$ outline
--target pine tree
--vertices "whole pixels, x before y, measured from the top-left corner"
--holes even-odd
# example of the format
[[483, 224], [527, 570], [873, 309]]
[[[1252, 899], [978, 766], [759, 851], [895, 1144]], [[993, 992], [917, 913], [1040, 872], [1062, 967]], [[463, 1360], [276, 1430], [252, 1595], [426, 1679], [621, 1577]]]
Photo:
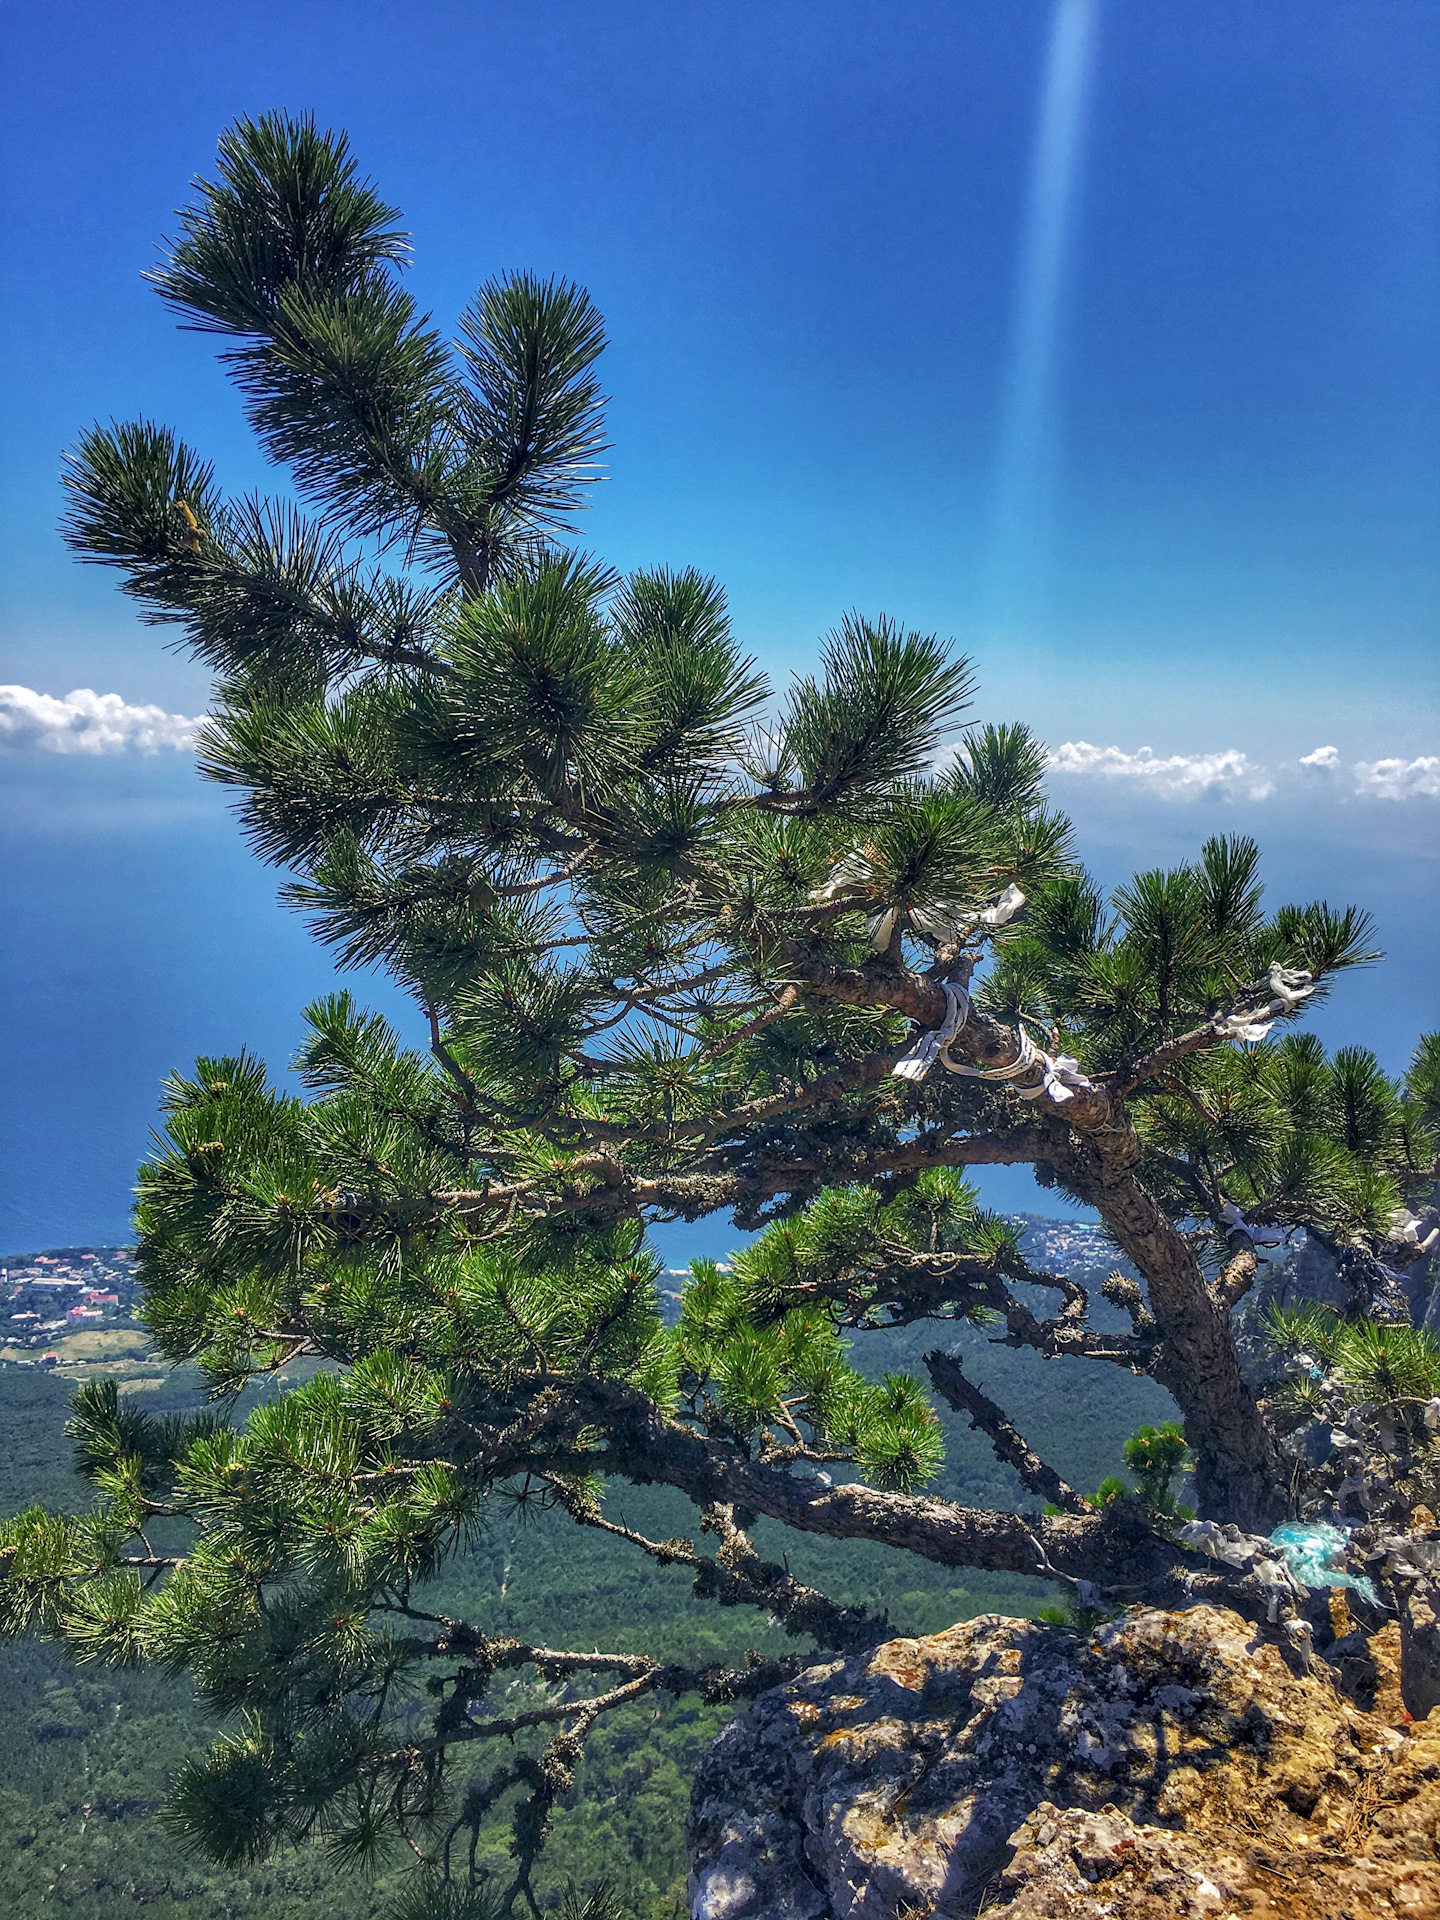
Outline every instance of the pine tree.
[[[402, 288], [406, 238], [338, 136], [274, 115], [232, 129], [152, 282], [185, 324], [217, 335], [263, 450], [290, 474], [296, 504], [227, 497], [200, 455], [147, 421], [91, 429], [67, 460], [67, 538], [214, 671], [201, 768], [235, 790], [248, 839], [343, 964], [384, 968], [415, 999], [430, 1044], [419, 1051], [346, 992], [310, 1008], [295, 1098], [248, 1055], [206, 1059], [164, 1087], [164, 1135], [141, 1175], [137, 1219], [147, 1324], [165, 1357], [201, 1366], [219, 1411], [188, 1423], [151, 1421], [101, 1383], [77, 1395], [73, 1432], [101, 1504], [81, 1519], [31, 1512], [6, 1530], [0, 1567], [4, 1626], [46, 1630], [79, 1654], [183, 1669], [236, 1727], [178, 1781], [172, 1817], [216, 1858], [239, 1863], [312, 1836], [359, 1862], [402, 1835], [433, 1862], [515, 1794], [516, 1900], [526, 1899], [546, 1825], [598, 1716], [650, 1692], [738, 1699], [789, 1670], [773, 1660], [734, 1674], [527, 1644], [425, 1609], [424, 1586], [500, 1496], [539, 1501], [695, 1574], [696, 1593], [773, 1614], [806, 1646], [861, 1648], [885, 1634], [884, 1617], [835, 1603], [756, 1551], [755, 1520], [903, 1548], [944, 1565], [1043, 1574], [1092, 1599], [1247, 1591], [1176, 1540], [1171, 1480], [1188, 1441], [1203, 1516], [1268, 1528], [1293, 1498], [1294, 1462], [1242, 1373], [1232, 1322], [1270, 1237], [1299, 1227], [1337, 1250], [1364, 1319], [1403, 1310], [1395, 1276], [1421, 1249], [1408, 1201], [1433, 1184], [1440, 1133], [1434, 1036], [1402, 1089], [1356, 1048], [1329, 1057], [1293, 1024], [1374, 949], [1366, 915], [1322, 903], [1265, 910], [1253, 843], [1223, 838], [1102, 898], [1044, 793], [1044, 750], [1023, 726], [967, 722], [975, 676], [950, 645], [889, 620], [847, 615], [821, 645], [817, 670], [777, 692], [733, 636], [721, 588], [692, 570], [616, 575], [571, 538], [604, 449], [601, 319], [580, 287], [519, 274], [485, 284], [448, 344]], [[1172, 1394], [1185, 1423], [1136, 1436], [1141, 1495], [1090, 1502], [1065, 1482], [943, 1348], [928, 1354], [929, 1390], [966, 1413], [1048, 1507], [1045, 1517], [965, 1508], [926, 1494], [941, 1446], [927, 1387], [854, 1369], [847, 1337], [914, 1320], [988, 1322], [1010, 1344], [1148, 1373]], [[1028, 1265], [1017, 1226], [981, 1208], [964, 1170], [1014, 1164], [1096, 1211], [1135, 1274], [1107, 1285], [1130, 1330], [1100, 1331], [1076, 1280]], [[726, 1268], [697, 1261], [675, 1327], [662, 1323], [646, 1223], [721, 1215], [755, 1238]], [[484, 1702], [494, 1677], [528, 1666], [568, 1691], [527, 1718], [550, 1736], [454, 1799], [451, 1754], [521, 1726]], [[608, 1482], [679, 1488], [707, 1541], [644, 1539], [606, 1513]], [[324, 1368], [233, 1426], [223, 1409], [246, 1382], [311, 1356]], [[189, 1525], [184, 1551], [152, 1551], [145, 1529], [159, 1516]], [[425, 1733], [396, 1732], [395, 1707], [428, 1696]]]

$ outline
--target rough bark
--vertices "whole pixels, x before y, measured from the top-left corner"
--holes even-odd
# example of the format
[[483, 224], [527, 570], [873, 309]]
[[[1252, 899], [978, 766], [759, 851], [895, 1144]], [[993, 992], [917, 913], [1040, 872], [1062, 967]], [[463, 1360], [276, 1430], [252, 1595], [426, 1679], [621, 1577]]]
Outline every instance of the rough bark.
[[[1130, 1068], [1075, 1094], [1044, 1121], [1055, 1146], [1036, 1160], [1049, 1160], [1070, 1184], [1088, 1190], [1088, 1195], [1145, 1281], [1160, 1341], [1147, 1370], [1173, 1394], [1184, 1415], [1186, 1432], [1194, 1451], [1201, 1512], [1252, 1529], [1268, 1530], [1283, 1509], [1283, 1481], [1275, 1442], [1243, 1378], [1225, 1307], [1212, 1293], [1193, 1251], [1134, 1172], [1142, 1150], [1122, 1097], [1166, 1062], [1220, 1043], [1224, 1032], [1218, 1015]], [[931, 1028], [944, 1018], [944, 994], [938, 983], [912, 975], [886, 954], [857, 969], [828, 969], [796, 960], [795, 975], [821, 997], [859, 1004], [889, 1004]], [[1008, 1066], [1020, 1057], [1020, 1039], [1012, 1029], [973, 1011], [950, 1049], [986, 1069]], [[1263, 990], [1258, 982], [1239, 997], [1248, 1001]]]
[[1228, 1313], [1244, 1298], [1253, 1284], [1258, 1272], [1258, 1260], [1253, 1247], [1242, 1238], [1237, 1247], [1233, 1238], [1231, 1244], [1236, 1248], [1221, 1275], [1215, 1290], [1218, 1303]]
[[923, 1359], [935, 1390], [955, 1410], [969, 1414], [972, 1429], [985, 1432], [998, 1459], [1013, 1468], [1024, 1485], [1047, 1502], [1072, 1513], [1089, 1516], [1090, 1504], [1032, 1449], [1002, 1409], [965, 1376], [959, 1357], [936, 1350], [926, 1353]]
[[728, 1505], [738, 1515], [763, 1515], [799, 1532], [849, 1539], [867, 1539], [949, 1566], [963, 1566], [1074, 1582], [1084, 1579], [1117, 1594], [1145, 1594], [1156, 1601], [1223, 1590], [1233, 1605], [1244, 1583], [1210, 1567], [1156, 1532], [1134, 1502], [1117, 1502], [1102, 1510], [1042, 1516], [964, 1507], [933, 1496], [900, 1494], [854, 1483], [831, 1485], [757, 1462], [665, 1420], [650, 1400], [631, 1389], [595, 1380], [576, 1390], [581, 1410], [609, 1436], [605, 1451], [576, 1457], [576, 1463], [638, 1481], [674, 1485], [703, 1510]]
[[1199, 1511], [1204, 1516], [1234, 1522], [1249, 1531], [1269, 1531], [1284, 1509], [1283, 1477], [1274, 1439], [1244, 1379], [1226, 1311], [1210, 1289], [1193, 1250], [1134, 1173], [1101, 1150], [1095, 1154], [1094, 1204], [1145, 1281], [1160, 1340], [1149, 1371], [1173, 1395], [1182, 1412], [1186, 1435], [1194, 1452]]

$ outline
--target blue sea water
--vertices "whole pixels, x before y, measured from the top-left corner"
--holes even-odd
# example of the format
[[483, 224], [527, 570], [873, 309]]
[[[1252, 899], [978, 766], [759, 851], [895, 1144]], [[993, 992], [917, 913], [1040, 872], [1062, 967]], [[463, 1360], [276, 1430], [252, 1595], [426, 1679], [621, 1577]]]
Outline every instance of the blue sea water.
[[[310, 1000], [345, 983], [419, 1045], [426, 1044], [410, 1002], [383, 976], [339, 975], [300, 917], [276, 904], [277, 874], [250, 856], [221, 791], [200, 782], [189, 760], [130, 761], [9, 753], [0, 765], [0, 1253], [64, 1244], [125, 1242], [135, 1170], [146, 1150], [162, 1078], [200, 1055], [251, 1048], [281, 1077], [302, 1035], [301, 1010]], [[1376, 903], [1390, 964], [1346, 981], [1313, 1021], [1331, 1045], [1350, 1039], [1373, 1045], [1392, 1072], [1402, 1066], [1422, 1022], [1434, 1023], [1433, 862], [1419, 874], [1408, 852], [1387, 861], [1365, 850], [1282, 843], [1270, 865], [1281, 897], [1317, 892]], [[986, 1168], [974, 1176], [988, 1205], [1051, 1216], [1077, 1211], [1053, 1190], [1040, 1190], [1025, 1169]], [[657, 1229], [656, 1242], [669, 1265], [697, 1256], [724, 1257], [742, 1237], [721, 1219]], [[1110, 883], [1125, 871], [1130, 848], [1101, 846], [1099, 876]], [[1160, 857], [1179, 857], [1189, 849], [1177, 839]]]

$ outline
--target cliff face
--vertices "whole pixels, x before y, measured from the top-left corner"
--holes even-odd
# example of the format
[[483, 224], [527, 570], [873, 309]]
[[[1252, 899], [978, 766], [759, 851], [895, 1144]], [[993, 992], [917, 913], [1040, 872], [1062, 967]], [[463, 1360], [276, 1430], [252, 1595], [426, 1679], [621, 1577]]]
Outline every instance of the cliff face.
[[[1235, 1316], [1248, 1373], [1264, 1375], [1269, 1354], [1263, 1331], [1268, 1310], [1273, 1305], [1293, 1307], [1308, 1299], [1342, 1313], [1355, 1304], [1355, 1289], [1342, 1274], [1334, 1255], [1308, 1236], [1283, 1263], [1265, 1263], [1256, 1284]], [[1440, 1256], [1423, 1253], [1396, 1276], [1413, 1325], [1440, 1333]], [[1426, 1231], [1435, 1221], [1434, 1209], [1426, 1209], [1420, 1220]]]
[[1397, 1629], [1375, 1637], [1380, 1685], [1372, 1713], [1355, 1706], [1320, 1661], [1261, 1642], [1236, 1614], [1201, 1606], [1182, 1613], [1137, 1610], [1090, 1635], [989, 1615], [928, 1639], [891, 1641], [872, 1654], [816, 1667], [759, 1700], [715, 1744], [696, 1780], [690, 1826], [692, 1920], [892, 1920], [984, 1914], [1020, 1920], [1184, 1920], [1265, 1913], [1291, 1920], [1440, 1915], [1440, 1721], [1406, 1724], [1394, 1679]]

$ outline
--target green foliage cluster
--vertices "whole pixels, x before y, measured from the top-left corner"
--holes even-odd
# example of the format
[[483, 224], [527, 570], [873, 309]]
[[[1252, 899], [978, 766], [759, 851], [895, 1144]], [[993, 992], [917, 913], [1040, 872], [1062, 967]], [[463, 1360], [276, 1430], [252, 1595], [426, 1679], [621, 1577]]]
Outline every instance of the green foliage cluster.
[[[828, 1190], [796, 1217], [771, 1223], [735, 1260], [735, 1284], [749, 1311], [763, 1322], [821, 1301], [842, 1308], [848, 1324], [869, 1328], [913, 1315], [918, 1304], [912, 1297], [906, 1310], [886, 1296], [898, 1264], [905, 1266], [911, 1294], [926, 1276], [933, 1280], [932, 1296], [924, 1301], [925, 1318], [962, 1319], [978, 1325], [995, 1316], [982, 1299], [955, 1284], [960, 1274], [975, 1282], [984, 1274], [1023, 1276], [1027, 1270], [1019, 1251], [1024, 1227], [980, 1206], [975, 1190], [953, 1169], [938, 1167], [921, 1171], [912, 1183], [886, 1197], [868, 1185]], [[929, 1264], [928, 1276], [915, 1271]]]
[[1176, 1086], [1148, 1100], [1142, 1125], [1151, 1177], [1178, 1205], [1214, 1217], [1220, 1188], [1256, 1220], [1301, 1225], [1342, 1241], [1361, 1233], [1385, 1243], [1392, 1217], [1407, 1198], [1427, 1192], [1438, 1139], [1430, 1088], [1435, 1076], [1433, 1036], [1423, 1041], [1403, 1082], [1384, 1074], [1372, 1052], [1358, 1047], [1339, 1048], [1330, 1059], [1314, 1035], [1302, 1033], [1243, 1052], [1218, 1051], [1177, 1077]]
[[1189, 1449], [1183, 1430], [1171, 1420], [1140, 1426], [1124, 1441], [1123, 1455], [1135, 1482], [1134, 1488], [1117, 1473], [1102, 1478], [1090, 1504], [1103, 1509], [1117, 1500], [1137, 1496], [1153, 1514], [1163, 1521], [1193, 1519], [1194, 1509], [1178, 1504], [1174, 1490], [1175, 1479], [1187, 1464]]
[[1208, 840], [1198, 861], [1169, 870], [1151, 870], [1116, 889], [1108, 903], [1084, 874], [1060, 875], [1035, 895], [1021, 933], [1004, 946], [985, 988], [985, 1004], [1005, 1019], [1027, 1018], [1053, 1027], [1078, 1049], [1082, 1065], [1104, 1066], [1184, 1032], [1233, 995], [1239, 984], [1265, 975], [1272, 963], [1305, 968], [1318, 977], [1374, 957], [1369, 918], [1353, 909], [1337, 911], [1322, 903], [1265, 914], [1257, 845], [1246, 837], [1224, 836]]
[[1390, 1408], [1421, 1403], [1440, 1397], [1440, 1338], [1426, 1330], [1405, 1325], [1344, 1317], [1310, 1301], [1292, 1307], [1270, 1306], [1266, 1330], [1273, 1348], [1296, 1369], [1281, 1391], [1282, 1403], [1298, 1411], [1320, 1411], [1327, 1389], [1338, 1389], [1348, 1403]]
[[1157, 1512], [1167, 1517], [1190, 1518], [1192, 1514], [1177, 1505], [1172, 1484], [1186, 1462], [1188, 1449], [1184, 1433], [1176, 1423], [1167, 1421], [1138, 1428], [1124, 1443], [1124, 1459], [1135, 1477], [1138, 1494]]
[[712, 1406], [737, 1435], [748, 1440], [772, 1425], [816, 1457], [853, 1463], [872, 1485], [907, 1490], [932, 1480], [944, 1456], [938, 1419], [913, 1376], [887, 1373], [880, 1382], [868, 1380], [847, 1362], [844, 1344], [824, 1310], [794, 1309], [768, 1326], [759, 1327], [748, 1310], [743, 1278], [709, 1263], [697, 1263], [693, 1283], [685, 1288], [675, 1340], [681, 1391], [697, 1415], [708, 1415]]

